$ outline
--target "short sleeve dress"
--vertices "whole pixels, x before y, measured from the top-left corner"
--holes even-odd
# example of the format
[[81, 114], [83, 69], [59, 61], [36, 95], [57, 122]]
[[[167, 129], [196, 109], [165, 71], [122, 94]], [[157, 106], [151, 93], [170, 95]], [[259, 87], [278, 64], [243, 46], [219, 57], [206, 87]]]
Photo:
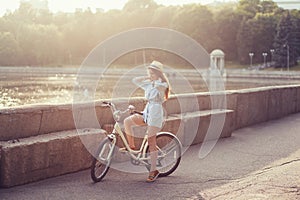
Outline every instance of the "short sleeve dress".
[[137, 77], [133, 79], [133, 83], [144, 90], [145, 92], [145, 97], [148, 101], [143, 112], [143, 115], [144, 121], [148, 126], [152, 126], [160, 128], [162, 128], [163, 122], [163, 109], [162, 104], [164, 101], [164, 93], [166, 89], [167, 87], [168, 89], [168, 84], [160, 79], [155, 81], [146, 80], [142, 81], [138, 81], [141, 79]]

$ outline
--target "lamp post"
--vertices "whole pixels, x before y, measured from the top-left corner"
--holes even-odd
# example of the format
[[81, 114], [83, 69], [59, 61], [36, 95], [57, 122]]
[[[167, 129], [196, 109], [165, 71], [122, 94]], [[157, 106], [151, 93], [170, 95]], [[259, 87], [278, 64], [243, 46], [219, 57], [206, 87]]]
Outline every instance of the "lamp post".
[[255, 54], [251, 52], [249, 53], [250, 61], [250, 67], [252, 67], [252, 59], [254, 55]]
[[273, 57], [275, 49], [274, 51], [274, 49], [270, 49], [271, 55], [271, 64], [273, 64]]
[[264, 52], [263, 54], [262, 52], [262, 56], [264, 57], [264, 67], [266, 67], [266, 57], [268, 54]]

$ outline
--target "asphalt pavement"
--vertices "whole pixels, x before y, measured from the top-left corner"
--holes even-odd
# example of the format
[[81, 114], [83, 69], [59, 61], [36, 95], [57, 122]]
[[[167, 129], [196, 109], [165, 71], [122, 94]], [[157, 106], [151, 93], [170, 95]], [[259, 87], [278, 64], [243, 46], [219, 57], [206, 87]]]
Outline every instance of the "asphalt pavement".
[[184, 154], [180, 165], [176, 171], [170, 176], [162, 178], [158, 178], [156, 182], [152, 183], [146, 183], [147, 173], [140, 174], [126, 173], [111, 169], [101, 183], [94, 184], [91, 179], [89, 170], [82, 171], [48, 179], [33, 183], [6, 189], [4, 188], [0, 189], [0, 200], [13, 199], [109, 199], [115, 200], [122, 199], [170, 199], [174, 200], [181, 199], [282, 199], [300, 199], [300, 112], [278, 120], [275, 120], [236, 130], [230, 138], [220, 139], [216, 146], [209, 155], [201, 160], [198, 156], [200, 145], [191, 146]]

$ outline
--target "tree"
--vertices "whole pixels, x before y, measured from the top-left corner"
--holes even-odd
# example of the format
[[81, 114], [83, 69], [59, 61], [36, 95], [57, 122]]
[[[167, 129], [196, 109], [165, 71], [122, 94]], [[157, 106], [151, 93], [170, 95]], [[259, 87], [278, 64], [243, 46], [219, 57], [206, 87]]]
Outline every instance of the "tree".
[[0, 65], [14, 65], [18, 64], [19, 53], [20, 51], [18, 44], [14, 37], [11, 33], [7, 32], [0, 32]]
[[274, 2], [271, 0], [263, 0], [265, 1], [261, 1], [260, 4], [260, 12], [264, 14], [271, 13], [277, 12], [275, 11], [278, 9], [278, 5]]
[[[291, 17], [289, 12], [286, 12], [281, 18], [278, 24], [276, 31], [276, 36], [274, 42], [274, 46], [275, 50], [273, 59], [275, 63], [275, 67], [288, 67], [288, 64], [293, 64], [291, 65], [295, 64], [293, 60], [290, 60], [289, 60], [288, 56], [289, 53], [290, 55], [290, 51], [292, 46], [292, 37], [291, 32], [293, 28]], [[291, 63], [288, 63], [288, 59], [290, 62]]]
[[61, 36], [57, 29], [57, 27], [53, 25], [37, 25], [31, 28], [37, 33], [36, 34], [36, 40], [33, 42], [35, 47], [34, 51], [36, 56], [37, 62], [37, 64], [42, 65], [52, 64], [61, 62], [61, 56], [62, 52], [61, 43]]
[[217, 34], [221, 41], [220, 42], [220, 46], [219, 48], [223, 49], [226, 55], [226, 59], [232, 60], [236, 60], [237, 56], [237, 34], [242, 21], [242, 19], [239, 14], [238, 15], [232, 7], [225, 7], [222, 9], [217, 13], [216, 14], [216, 18], [215, 16]]
[[296, 65], [300, 58], [300, 36], [299, 38], [300, 32], [300, 10], [292, 10], [291, 13], [293, 27], [291, 33], [290, 32], [292, 38], [290, 43], [291, 45], [291, 60], [295, 62], [295, 66]]
[[251, 18], [255, 17], [256, 13], [258, 13], [260, 11], [261, 5], [260, 6], [261, 1], [259, 0], [240, 0], [237, 8], [237, 12], [243, 16], [243, 18], [247, 19], [251, 19]]
[[237, 34], [237, 47], [238, 61], [243, 64], [245, 64], [248, 62], [249, 58], [249, 54], [250, 52], [254, 52], [253, 43], [253, 37], [254, 33], [251, 31], [253, 31], [251, 21], [247, 20], [244, 19], [242, 22]]
[[[249, 62], [249, 52], [255, 52], [254, 61], [262, 62], [262, 52], [268, 52], [272, 48], [276, 49], [273, 57], [278, 66], [286, 67], [287, 51], [289, 47], [290, 63], [291, 67], [295, 63], [300, 54], [300, 11], [296, 10], [291, 11], [288, 20], [287, 12], [271, 0], [241, 0], [237, 3], [225, 4], [214, 6], [204, 6], [200, 4], [193, 4], [181, 6], [164, 6], [156, 4], [154, 0], [129, 0], [122, 10], [111, 10], [107, 12], [99, 10], [94, 14], [90, 9], [78, 10], [74, 13], [51, 13], [45, 6], [41, 9], [37, 9], [26, 1], [22, 1], [19, 8], [13, 12], [7, 13], [0, 18], [1, 50], [1, 62], [13, 65], [17, 64], [28, 65], [44, 65], [57, 63], [70, 64], [80, 64], [92, 49], [98, 44], [112, 35], [134, 28], [149, 26], [163, 27], [177, 30], [186, 34], [193, 38], [209, 52], [216, 48], [221, 48], [226, 54], [228, 60], [237, 60], [245, 64]], [[175, 56], [159, 51], [158, 55], [163, 58], [177, 62]], [[142, 52], [137, 52], [128, 55], [127, 63], [131, 62]], [[157, 51], [147, 50], [146, 57], [156, 56]]]
[[155, 1], [151, 0], [129, 0], [125, 5], [123, 9], [124, 11], [129, 12], [134, 12], [140, 10], [145, 10], [149, 11], [150, 10], [154, 11], [158, 6]]
[[262, 62], [262, 53], [268, 53], [273, 47], [273, 43], [276, 31], [276, 19], [274, 15], [258, 13], [253, 19], [249, 19], [244, 22], [241, 27], [238, 34], [238, 43], [239, 61], [245, 65], [249, 60], [249, 53], [251, 52], [255, 54], [254, 61], [257, 62]]
[[156, 9], [152, 17], [151, 21], [151, 25], [154, 26], [163, 27], [167, 28], [170, 27], [170, 23], [178, 8], [179, 7], [174, 6], [170, 6], [166, 7], [165, 6], [161, 6]]
[[171, 28], [175, 29], [188, 35], [194, 39], [200, 44], [209, 52], [214, 49], [219, 47], [220, 39], [218, 38], [215, 23], [213, 19], [213, 15], [209, 9], [205, 6], [197, 4], [189, 4], [191, 5], [186, 5], [180, 8], [174, 16], [171, 23]]

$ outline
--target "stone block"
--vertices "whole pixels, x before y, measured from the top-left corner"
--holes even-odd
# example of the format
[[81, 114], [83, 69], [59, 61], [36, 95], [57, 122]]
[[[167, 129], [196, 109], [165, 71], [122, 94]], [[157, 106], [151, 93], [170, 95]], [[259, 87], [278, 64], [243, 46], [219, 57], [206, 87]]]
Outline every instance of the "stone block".
[[67, 131], [41, 135], [20, 140], [20, 142], [12, 143], [7, 142], [3, 144], [1, 152], [1, 174], [0, 183], [2, 187], [9, 187], [60, 175], [81, 170], [90, 167], [92, 157], [90, 151], [94, 152], [100, 142], [103, 138], [103, 130], [83, 131], [79, 133], [75, 130], [71, 131]]
[[184, 123], [184, 139], [185, 137], [183, 144], [184, 146], [188, 146], [201, 143], [204, 139], [206, 135], [208, 128], [210, 124], [210, 118], [211, 118], [210, 114], [200, 114], [200, 112], [199, 111], [198, 116], [196, 115], [192, 118], [188, 118], [186, 123]]
[[236, 120], [236, 127], [239, 128], [245, 127], [251, 125], [258, 123], [264, 122], [268, 120], [268, 90], [244, 90], [242, 91], [237, 93], [237, 97]]
[[34, 135], [38, 135], [39, 133], [41, 119], [42, 113], [41, 111], [33, 109], [29, 109], [25, 110], [24, 109], [18, 110], [14, 110], [10, 109], [12, 110], [1, 111], [0, 114], [0, 120], [1, 124], [0, 129], [0, 141], [5, 141], [10, 140], [27, 137]]
[[174, 97], [169, 98], [168, 101], [165, 102], [164, 107], [167, 114], [169, 115], [177, 113], [180, 113], [181, 112], [180, 107], [180, 106], [179, 102], [177, 98], [173, 96]]
[[[236, 123], [235, 116], [235, 111], [233, 110], [228, 110], [226, 113], [225, 122], [223, 126], [221, 134], [221, 138], [231, 137], [232, 134], [235, 129], [236, 131], [236, 126], [235, 121]], [[221, 114], [222, 116], [222, 113]]]
[[226, 102], [227, 104], [226, 109], [232, 110], [236, 110], [237, 106], [237, 96], [238, 96], [236, 91], [228, 91], [226, 94]]
[[270, 120], [277, 119], [283, 116], [282, 105], [282, 97], [281, 90], [278, 88], [274, 88], [269, 91], [268, 104], [268, 119]]
[[249, 98], [249, 94], [247, 93], [238, 93], [237, 96], [236, 114], [236, 124], [237, 128], [241, 128], [246, 126], [248, 123]]
[[213, 140], [217, 140], [220, 138], [230, 137], [235, 128], [234, 111], [230, 110], [213, 110], [209, 112], [201, 114], [200, 119], [200, 124], [198, 128], [197, 134], [195, 138], [192, 143], [193, 144], [198, 144], [204, 141], [204, 138], [206, 141]]
[[[232, 132], [235, 128], [234, 124], [235, 122], [233, 118], [234, 111], [228, 110], [223, 110], [213, 111], [207, 110], [209, 111], [198, 111], [179, 114], [175, 114], [169, 117], [164, 129], [165, 131], [170, 130], [170, 132], [176, 133], [176, 134], [184, 146], [188, 146], [201, 143], [204, 139], [206, 137], [209, 126], [212, 129], [211, 134], [208, 139], [217, 139], [220, 137], [230, 137]], [[211, 121], [212, 117], [214, 121]]]
[[177, 136], [179, 140], [183, 143], [184, 139], [184, 124], [183, 124], [181, 119], [175, 114], [174, 115], [170, 115], [166, 120], [164, 125], [161, 131], [169, 132], [172, 133]]
[[41, 125], [40, 132], [38, 133], [43, 134], [60, 131], [69, 130], [75, 129], [75, 127], [72, 110], [71, 108], [67, 109], [52, 108], [43, 111]]
[[296, 112], [300, 112], [300, 86], [298, 87], [297, 87], [296, 91], [297, 89], [297, 99], [296, 102], [297, 100], [296, 108]]
[[209, 94], [207, 93], [199, 94], [198, 92], [198, 98], [199, 110], [207, 110], [211, 109], [211, 99]]
[[106, 121], [112, 121], [112, 117], [111, 112], [109, 108], [105, 107], [94, 106], [93, 104], [86, 104], [84, 105], [79, 105], [73, 106], [73, 108], [70, 112], [69, 114], [72, 114], [73, 124], [74, 124], [74, 128], [80, 129], [89, 128], [94, 128], [99, 129], [101, 126], [99, 117], [101, 117], [101, 122], [105, 120], [102, 116], [103, 113], [107, 117]]
[[296, 112], [297, 102], [296, 103], [297, 97], [297, 89], [294, 87], [286, 87], [281, 89], [282, 99], [282, 112], [283, 116], [282, 117]]

